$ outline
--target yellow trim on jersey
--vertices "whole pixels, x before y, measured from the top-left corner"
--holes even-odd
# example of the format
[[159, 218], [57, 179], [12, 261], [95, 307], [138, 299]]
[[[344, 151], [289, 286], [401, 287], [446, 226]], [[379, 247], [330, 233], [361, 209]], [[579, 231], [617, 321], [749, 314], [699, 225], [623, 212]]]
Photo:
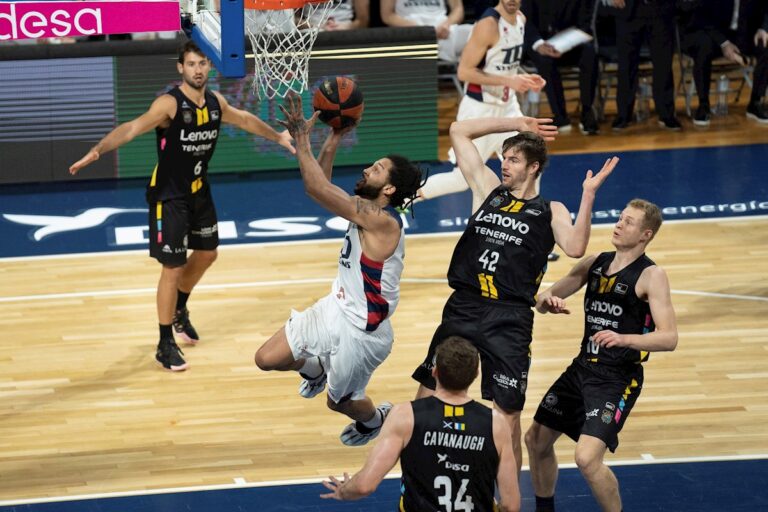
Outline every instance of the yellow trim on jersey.
[[456, 406], [444, 404], [444, 417], [457, 417], [464, 416], [464, 406]]
[[399, 511], [402, 512], [406, 512], [405, 508], [404, 507], [404, 498], [401, 494], [401, 497], [399, 503]]
[[614, 285], [616, 278], [616, 276], [610, 278], [606, 278], [601, 276], [600, 279], [600, 283], [598, 293], [607, 293], [611, 291]]
[[520, 211], [524, 205], [525, 203], [521, 201], [512, 200], [510, 204], [499, 209], [502, 211], [513, 213], [516, 213]]
[[156, 186], [156, 177], [159, 164], [160, 163], [156, 164], [153, 170], [150, 183], [150, 187], [152, 187]]
[[199, 108], [196, 109], [197, 117], [197, 126], [199, 126], [209, 122], [209, 115], [207, 106], [201, 109]]
[[191, 184], [191, 193], [195, 193], [199, 191], [202, 187], [203, 183], [202, 182], [202, 178], [196, 178]]
[[156, 205], [156, 218], [157, 220], [161, 220], [162, 218], [162, 202], [160, 201], [158, 201]]
[[481, 296], [494, 299], [498, 299], [498, 292], [493, 282], [494, 276], [488, 274], [483, 273], [478, 274], [479, 282], [480, 280]]

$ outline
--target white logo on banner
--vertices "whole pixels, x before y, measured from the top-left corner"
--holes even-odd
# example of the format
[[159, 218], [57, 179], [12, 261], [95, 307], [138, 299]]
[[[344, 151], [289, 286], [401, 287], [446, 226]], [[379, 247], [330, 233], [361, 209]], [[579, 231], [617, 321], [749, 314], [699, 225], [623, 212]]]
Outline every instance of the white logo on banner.
[[33, 236], [34, 240], [39, 241], [52, 234], [71, 231], [86, 229], [98, 226], [102, 224], [111, 216], [121, 213], [147, 213], [146, 209], [95, 208], [94, 208], [75, 216], [28, 215], [18, 214], [2, 214], [5, 219], [15, 223], [34, 226], [43, 226], [34, 232]]

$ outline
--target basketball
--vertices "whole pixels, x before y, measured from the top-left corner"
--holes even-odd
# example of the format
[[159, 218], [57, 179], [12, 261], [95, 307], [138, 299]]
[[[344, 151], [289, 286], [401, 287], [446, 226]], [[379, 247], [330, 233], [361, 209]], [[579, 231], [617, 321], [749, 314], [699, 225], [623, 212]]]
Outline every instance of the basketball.
[[313, 109], [320, 112], [319, 119], [326, 124], [334, 128], [339, 129], [351, 126], [357, 122], [362, 115], [364, 106], [362, 93], [356, 82], [349, 78], [340, 76], [325, 78], [313, 95]]

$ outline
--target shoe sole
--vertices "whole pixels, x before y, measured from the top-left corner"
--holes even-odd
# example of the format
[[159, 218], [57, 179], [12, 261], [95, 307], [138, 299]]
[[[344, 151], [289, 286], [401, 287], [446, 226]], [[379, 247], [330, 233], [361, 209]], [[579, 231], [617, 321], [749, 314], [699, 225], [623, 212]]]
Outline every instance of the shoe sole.
[[663, 128], [670, 131], [682, 131], [682, 127], [669, 127], [664, 123], [660, 121], [658, 123], [659, 127]]
[[186, 371], [189, 367], [189, 363], [185, 363], [184, 365], [180, 366], [175, 366], [171, 365], [170, 368], [166, 368], [161, 362], [155, 359], [155, 364], [159, 366], [162, 369], [166, 371], [173, 372], [177, 372]]
[[746, 116], [747, 118], [755, 121], [759, 123], [760, 124], [768, 124], [768, 119], [762, 119], [756, 115], [751, 113], [747, 113]]
[[561, 134], [566, 134], [571, 132], [572, 130], [572, 126], [570, 125], [567, 125], [563, 126], [557, 127], [558, 133]]
[[587, 130], [585, 129], [583, 124], [579, 123], [579, 128], [582, 134], [587, 135], [597, 135], [599, 132], [599, 130]]
[[179, 339], [180, 339], [187, 344], [194, 345], [196, 345], [199, 341], [199, 339], [194, 339], [190, 337], [185, 333], [182, 331], [183, 332], [174, 331]]
[[708, 120], [706, 121], [694, 120], [692, 121], [695, 126], [703, 127], [707, 127], [710, 126], [710, 121]]
[[299, 390], [299, 395], [304, 398], [309, 399], [313, 398], [318, 395], [322, 393], [325, 390], [327, 382], [327, 377], [320, 388], [310, 394], [306, 394], [306, 395], [301, 392], [301, 385], [300, 383]]

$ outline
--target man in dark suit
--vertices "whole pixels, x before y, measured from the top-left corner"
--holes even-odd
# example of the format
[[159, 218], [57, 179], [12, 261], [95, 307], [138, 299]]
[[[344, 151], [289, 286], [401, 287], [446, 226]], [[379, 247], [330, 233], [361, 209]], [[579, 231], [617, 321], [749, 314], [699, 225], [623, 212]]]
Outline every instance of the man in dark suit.
[[563, 126], [570, 128], [570, 120], [567, 112], [562, 81], [558, 69], [558, 65], [578, 65], [581, 108], [580, 128], [584, 134], [597, 134], [598, 124], [593, 110], [598, 78], [598, 62], [594, 45], [590, 43], [581, 45], [562, 55], [546, 40], [563, 30], [573, 26], [591, 34], [591, 22], [596, 0], [522, 0], [521, 10], [526, 17], [525, 36], [524, 46], [539, 73], [546, 81], [545, 92], [552, 110], [555, 124], [562, 131]]
[[613, 6], [618, 9], [616, 20], [618, 63], [617, 104], [618, 114], [612, 125], [614, 130], [621, 130], [627, 127], [632, 117], [638, 82], [639, 55], [642, 44], [647, 41], [649, 46], [653, 68], [653, 98], [660, 125], [668, 129], [678, 131], [682, 128], [675, 115], [672, 65], [674, 49], [674, 30], [675, 0], [612, 0]]
[[768, 84], [768, 0], [684, 0], [682, 5], [686, 19], [683, 24], [682, 50], [693, 58], [694, 62], [693, 74], [699, 102], [693, 121], [697, 126], [708, 126], [710, 118], [709, 94], [713, 60], [721, 55], [733, 62], [745, 66], [745, 54], [757, 58], [754, 70], [752, 91], [746, 114], [748, 118], [763, 124], [768, 124], [768, 109], [760, 103]]

